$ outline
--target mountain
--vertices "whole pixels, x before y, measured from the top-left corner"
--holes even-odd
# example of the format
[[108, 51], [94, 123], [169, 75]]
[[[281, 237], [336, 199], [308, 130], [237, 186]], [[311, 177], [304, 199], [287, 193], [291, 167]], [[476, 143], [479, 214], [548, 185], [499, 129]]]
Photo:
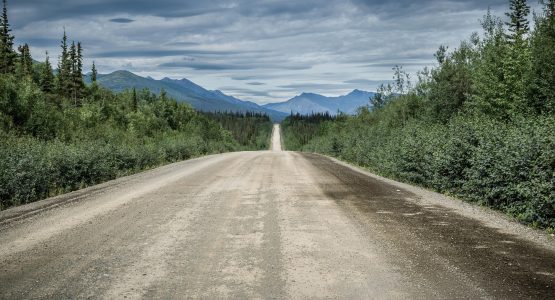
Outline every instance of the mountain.
[[337, 97], [327, 97], [322, 95], [311, 93], [303, 93], [287, 101], [278, 103], [272, 103], [264, 105], [265, 108], [286, 113], [298, 113], [302, 114], [321, 113], [327, 112], [333, 115], [337, 114], [339, 112], [350, 114], [354, 114], [359, 107], [363, 106], [370, 105], [369, 99], [373, 97], [376, 93], [357, 90], [353, 90], [350, 94]]
[[[108, 74], [99, 74], [97, 77], [98, 84], [113, 91], [118, 92], [133, 88], [140, 89], [147, 88], [154, 93], [159, 94], [163, 88], [169, 96], [181, 102], [187, 102], [196, 109], [200, 111], [213, 112], [217, 111], [244, 112], [258, 112], [267, 114], [275, 121], [280, 121], [284, 119], [288, 113], [279, 112], [258, 105], [252, 102], [241, 100], [225, 94], [219, 90], [213, 91], [207, 90], [187, 79], [176, 80], [168, 78], [157, 80], [150, 77], [142, 77], [128, 71], [121, 70]], [[90, 74], [84, 76], [87, 83], [91, 83]]]

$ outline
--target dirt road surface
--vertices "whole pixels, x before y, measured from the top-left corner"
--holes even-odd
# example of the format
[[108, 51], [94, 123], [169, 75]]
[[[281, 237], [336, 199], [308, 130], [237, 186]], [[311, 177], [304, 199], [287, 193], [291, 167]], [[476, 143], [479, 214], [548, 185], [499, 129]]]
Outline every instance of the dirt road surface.
[[496, 213], [464, 204], [437, 194], [377, 177], [323, 156], [282, 151], [278, 135], [273, 138], [274, 151], [228, 153], [177, 163], [59, 197], [0, 212], [0, 299], [52, 298], [57, 299], [93, 298], [122, 299], [152, 298], [173, 299], [189, 298], [280, 299], [332, 298], [341, 299], [426, 299], [485, 298], [516, 299], [520, 298], [551, 299], [555, 294], [555, 247], [551, 237], [513, 223]]

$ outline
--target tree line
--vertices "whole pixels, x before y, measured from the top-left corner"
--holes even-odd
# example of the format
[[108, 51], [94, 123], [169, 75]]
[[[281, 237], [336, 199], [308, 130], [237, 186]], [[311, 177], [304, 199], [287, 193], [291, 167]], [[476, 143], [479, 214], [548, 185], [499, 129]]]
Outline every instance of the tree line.
[[[158, 95], [146, 89], [138, 90], [132, 89], [117, 94], [102, 88], [96, 83], [97, 71], [94, 61], [91, 72], [92, 85], [86, 85], [83, 81], [83, 48], [80, 42], [69, 42], [65, 29], [60, 44], [60, 54], [55, 73], [47, 53], [45, 62], [38, 63], [32, 59], [29, 45], [25, 44], [15, 48], [8, 16], [7, 2], [3, 0], [3, 13], [0, 19], [0, 210], [12, 206], [27, 203], [81, 188], [164, 164], [211, 153], [260, 148], [262, 142], [269, 138], [269, 134], [254, 127], [268, 123], [267, 117], [250, 115], [246, 116], [228, 115], [223, 116], [199, 113], [187, 104], [174, 101], [162, 92]], [[251, 137], [239, 141], [234, 138], [233, 127], [239, 128], [245, 119], [249, 130], [255, 130], [259, 143], [252, 142]]]
[[[284, 123], [283, 130], [287, 149], [320, 152], [358, 164], [380, 174], [426, 187], [498, 209], [525, 223], [555, 231], [555, 0], [544, 1], [542, 11], [534, 16], [533, 27], [529, 22], [530, 8], [525, 0], [512, 0], [504, 19], [495, 16], [488, 10], [481, 23], [484, 32], [473, 34], [452, 51], [446, 46], [440, 46], [435, 55], [437, 63], [435, 68], [420, 70], [415, 80], [399, 66], [394, 68], [393, 83], [380, 87], [376, 96], [370, 99], [373, 109], [361, 108], [356, 116], [343, 116], [330, 120], [312, 116], [302, 120], [291, 115]], [[302, 136], [308, 127], [308, 140]]]
[[221, 124], [224, 129], [230, 131], [233, 137], [241, 146], [244, 150], [264, 150], [269, 148], [269, 142], [273, 124], [268, 115], [263, 113], [249, 112], [244, 113], [240, 112], [203, 112], [203, 114], [216, 121]]

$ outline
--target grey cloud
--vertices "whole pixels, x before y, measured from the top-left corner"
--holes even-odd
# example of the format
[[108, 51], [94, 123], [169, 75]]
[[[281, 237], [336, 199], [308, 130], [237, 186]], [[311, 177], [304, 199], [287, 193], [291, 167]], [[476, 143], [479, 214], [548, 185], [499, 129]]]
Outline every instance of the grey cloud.
[[233, 87], [228, 86], [224, 86], [217, 89], [228, 92], [237, 93], [245, 95], [261, 97], [272, 97], [270, 93], [267, 91], [258, 91], [249, 89]]
[[336, 90], [346, 88], [346, 85], [342, 84], [326, 83], [299, 83], [301, 84], [296, 84], [280, 85], [279, 87], [284, 89], [295, 90], [307, 91], [318, 90]]
[[189, 61], [191, 62], [182, 61], [184, 62], [174, 62], [164, 63], [157, 66], [164, 68], [188, 68], [196, 70], [222, 71], [225, 70], [245, 70], [255, 68], [244, 65], [220, 64], [212, 63], [208, 63]]
[[347, 84], [362, 85], [362, 86], [367, 85], [372, 86], [381, 84], [391, 82], [391, 80], [377, 80], [359, 79], [355, 79], [351, 80], [347, 80], [343, 82]]
[[231, 79], [239, 81], [243, 81], [250, 80], [258, 78], [257, 76], [252, 76], [248, 75], [250, 76], [232, 76]]
[[449, 11], [447, 12], [466, 11], [480, 9], [486, 9], [489, 7], [497, 7], [506, 5], [508, 1], [506, 0], [421, 0], [419, 1], [407, 0], [385, 1], [373, 0], [350, 0], [355, 4], [367, 12], [372, 12], [385, 17], [411, 17], [424, 12], [429, 16], [432, 9], [435, 13]]
[[245, 70], [268, 69], [295, 70], [303, 70], [310, 69], [311, 66], [296, 64], [284, 64], [274, 63], [276, 64], [268, 63], [235, 63], [237, 64], [219, 63], [201, 62], [193, 61], [183, 61], [179, 62], [171, 62], [160, 64], [159, 67], [170, 68], [188, 68], [196, 70], [210, 70], [214, 71], [233, 70]]
[[199, 44], [200, 43], [192, 42], [188, 42], [182, 41], [180, 42], [171, 42], [164, 44], [167, 46], [198, 46]]
[[[265, 72], [257, 75], [240, 75], [228, 76], [224, 76], [236, 81], [241, 81], [260, 80], [266, 80], [270, 81], [274, 79], [283, 78], [289, 76], [285, 74], [284, 74], [269, 72]], [[291, 70], [291, 72], [295, 72], [295, 70]], [[249, 71], [250, 74], [253, 71]], [[270, 83], [266, 83], [267, 86]], [[244, 83], [247, 84], [249, 83]]]
[[135, 20], [126, 18], [113, 18], [115, 19], [111, 19], [108, 21], [115, 23], [121, 23], [125, 24], [126, 23], [130, 23], [135, 22]]
[[48, 47], [54, 47], [59, 45], [60, 43], [60, 39], [46, 38], [42, 38], [39, 37], [35, 38], [27, 39], [23, 42], [30, 44], [31, 48], [41, 47], [39, 48]]
[[211, 12], [222, 11], [222, 5], [226, 1], [210, 1], [210, 3], [193, 0], [160, 0], [156, 1], [144, 0], [107, 0], [85, 1], [37, 0], [18, 0], [16, 5], [20, 9], [20, 15], [25, 16], [30, 21], [46, 20], [65, 19], [82, 16], [111, 15], [125, 13], [130, 15], [134, 14], [141, 15], [152, 15], [166, 17], [184, 17], [202, 15]]
[[237, 51], [222, 51], [200, 50], [169, 50], [147, 49], [134, 50], [128, 49], [130, 50], [124, 50], [108, 51], [92, 53], [91, 55], [94, 57], [105, 57], [103, 58], [112, 57], [116, 58], [119, 57], [157, 57], [178, 56], [182, 56], [186, 55], [190, 56], [201, 55], [231, 55], [241, 53]]
[[354, 88], [369, 89], [392, 79], [392, 66], [400, 65], [410, 72], [435, 64], [433, 54], [440, 44], [448, 44], [452, 50], [473, 31], [480, 31], [479, 20], [490, 5], [495, 14], [502, 17], [509, 0], [431, 0], [415, 1], [407, 0], [389, 1], [367, 0], [213, 0], [209, 1], [185, 0], [8, 0], [10, 19], [18, 43], [30, 43], [34, 59], [44, 59], [44, 50], [49, 50], [51, 58], [58, 57], [62, 29], [67, 28], [70, 39], [84, 42], [86, 68], [90, 68], [92, 58], [103, 73], [128, 67], [144, 76], [181, 78], [186, 77], [210, 89], [220, 86], [235, 87], [234, 93], [251, 97], [256, 101], [266, 101], [268, 97], [288, 99], [298, 91], [337, 93]]

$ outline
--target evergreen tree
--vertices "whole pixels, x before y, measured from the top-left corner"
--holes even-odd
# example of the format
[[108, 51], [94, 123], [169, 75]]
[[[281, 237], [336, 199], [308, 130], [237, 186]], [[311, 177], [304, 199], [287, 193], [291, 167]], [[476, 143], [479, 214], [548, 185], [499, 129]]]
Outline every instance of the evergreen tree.
[[18, 47], [19, 53], [20, 51], [19, 64], [19, 76], [22, 78], [32, 78], [33, 74], [33, 62], [28, 44], [24, 44], [24, 45]]
[[74, 101], [74, 105], [77, 106], [77, 104], [78, 94], [77, 96], [78, 90], [77, 83], [75, 78], [77, 73], [77, 50], [75, 42], [73, 41], [69, 52], [70, 70], [71, 70], [69, 75], [70, 89], [70, 95], [72, 100]]
[[13, 49], [13, 43], [14, 37], [11, 33], [10, 25], [8, 20], [8, 16], [7, 5], [6, 0], [3, 0], [3, 10], [2, 15], [0, 21], [0, 74], [9, 74], [15, 72], [15, 63], [17, 55]]
[[52, 71], [52, 67], [49, 60], [48, 52], [46, 52], [46, 57], [45, 62], [42, 69], [40, 77], [40, 86], [43, 91], [47, 93], [51, 93], [53, 91], [54, 87], [54, 76]]
[[527, 97], [529, 105], [534, 112], [541, 113], [555, 113], [555, 17], [555, 0], [550, 0], [544, 3], [544, 14], [538, 17], [535, 23], [535, 29], [531, 39], [531, 68], [529, 79]]
[[137, 95], [136, 90], [137, 89], [133, 88], [132, 95], [132, 109], [135, 113], [138, 109], [138, 99]]
[[529, 23], [527, 19], [530, 12], [530, 7], [526, 4], [526, 0], [511, 0], [510, 5], [510, 12], [506, 14], [510, 19], [506, 24], [509, 30], [508, 39], [508, 51], [503, 66], [505, 92], [505, 96], [509, 102], [509, 112], [513, 114], [520, 113], [527, 110], [526, 101], [526, 77], [530, 68], [530, 49], [527, 37], [529, 30]]
[[77, 45], [73, 65], [74, 67], [72, 71], [72, 76], [74, 92], [75, 99], [81, 99], [83, 95], [83, 91], [85, 86], [84, 84], [82, 71], [83, 68], [82, 47], [80, 42], [77, 43]]
[[474, 62], [475, 66], [473, 72], [473, 92], [471, 95], [471, 100], [465, 104], [475, 113], [498, 117], [505, 117], [509, 106], [505, 91], [506, 92], [503, 69], [504, 59], [507, 55], [507, 45], [503, 23], [500, 18], [493, 16], [489, 9], [481, 22], [484, 32], [484, 36], [481, 42], [478, 43], [477, 49], [478, 54]]
[[61, 43], [61, 50], [62, 50], [58, 64], [58, 68], [57, 85], [58, 94], [65, 97], [69, 97], [71, 93], [72, 88], [71, 87], [71, 74], [72, 66], [68, 49], [67, 40], [67, 35], [65, 29]]
[[75, 42], [72, 42], [69, 53], [69, 57], [71, 69], [70, 74], [74, 74], [76, 71], [77, 65], [76, 67], [76, 62], [77, 52]]
[[508, 38], [514, 41], [517, 37], [521, 37], [529, 32], [529, 22], [527, 18], [530, 13], [530, 8], [527, 4], [526, 0], [510, 0], [510, 11], [505, 15], [509, 18], [509, 22], [506, 22], [506, 24], [509, 28], [509, 33]]
[[91, 81], [94, 83], [96, 83], [97, 79], [97, 75], [98, 75], [97, 71], [94, 60], [92, 64], [92, 68]]

